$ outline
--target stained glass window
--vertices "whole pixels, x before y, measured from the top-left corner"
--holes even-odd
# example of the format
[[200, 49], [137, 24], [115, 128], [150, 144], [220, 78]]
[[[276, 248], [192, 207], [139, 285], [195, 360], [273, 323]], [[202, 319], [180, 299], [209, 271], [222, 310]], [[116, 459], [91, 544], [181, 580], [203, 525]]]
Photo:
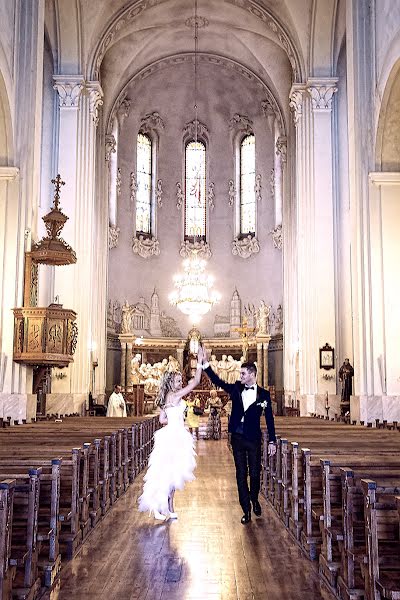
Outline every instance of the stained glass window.
[[196, 237], [206, 239], [206, 149], [204, 143], [192, 141], [186, 145], [185, 158], [185, 239]]
[[150, 138], [146, 135], [139, 133], [137, 137], [137, 180], [136, 203], [136, 233], [151, 234], [151, 209], [152, 187], [152, 143]]
[[240, 232], [242, 235], [255, 234], [256, 222], [256, 208], [255, 185], [255, 135], [247, 135], [242, 141], [240, 147]]

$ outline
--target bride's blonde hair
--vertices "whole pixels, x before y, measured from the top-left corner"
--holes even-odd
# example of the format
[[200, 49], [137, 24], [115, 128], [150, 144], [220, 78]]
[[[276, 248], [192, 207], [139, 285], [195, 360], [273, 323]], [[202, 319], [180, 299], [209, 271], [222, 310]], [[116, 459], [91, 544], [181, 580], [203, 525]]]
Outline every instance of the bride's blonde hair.
[[163, 408], [166, 401], [166, 397], [169, 392], [174, 390], [174, 379], [178, 372], [176, 370], [171, 372], [165, 372], [162, 377], [160, 383], [158, 394], [156, 399], [155, 404], [161, 408]]

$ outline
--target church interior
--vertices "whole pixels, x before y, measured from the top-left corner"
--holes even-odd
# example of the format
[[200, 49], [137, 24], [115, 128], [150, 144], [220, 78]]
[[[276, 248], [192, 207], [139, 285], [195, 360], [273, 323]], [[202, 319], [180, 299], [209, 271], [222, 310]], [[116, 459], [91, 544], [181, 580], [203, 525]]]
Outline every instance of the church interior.
[[[400, 247], [400, 3], [395, 0], [0, 0], [0, 599], [119, 598], [229, 600], [265, 598], [371, 600], [400, 597], [400, 468], [397, 458], [400, 412], [400, 371], [397, 345], [400, 335], [398, 258]], [[269, 390], [277, 435], [277, 455], [268, 455], [268, 435], [263, 424], [261, 483], [263, 517], [241, 528], [228, 424], [232, 408], [229, 394], [212, 384], [205, 374], [186, 400], [199, 411], [193, 423], [198, 465], [195, 480], [177, 494], [180, 522], [154, 525], [135, 508], [159, 423], [158, 397], [165, 374], [182, 372], [184, 386], [196, 375], [198, 347], [205, 347], [208, 362], [224, 383], [234, 386], [245, 361], [257, 365], [256, 385]], [[110, 416], [109, 399], [118, 384], [127, 412]], [[120, 575], [106, 575], [109, 551], [121, 567]], [[116, 534], [105, 554], [104, 546], [111, 522]], [[285, 568], [294, 573], [291, 584], [284, 578]], [[276, 542], [274, 553], [266, 541], [271, 535]]]

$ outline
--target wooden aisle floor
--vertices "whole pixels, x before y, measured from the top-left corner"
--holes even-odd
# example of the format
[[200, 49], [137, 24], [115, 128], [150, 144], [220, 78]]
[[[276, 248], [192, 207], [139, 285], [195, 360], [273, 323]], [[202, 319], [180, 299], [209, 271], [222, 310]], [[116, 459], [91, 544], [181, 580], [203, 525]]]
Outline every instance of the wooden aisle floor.
[[248, 600], [331, 600], [332, 596], [321, 587], [316, 569], [304, 557], [272, 509], [260, 498], [264, 514], [244, 527], [240, 522], [242, 512], [238, 503], [233, 460], [225, 441], [209, 441], [201, 440], [197, 442], [198, 464], [195, 481], [187, 485], [184, 491], [176, 493], [175, 508], [180, 518], [176, 521], [160, 522], [137, 510], [137, 500], [142, 488], [141, 475], [93, 532], [76, 558], [63, 568], [59, 582], [53, 590], [46, 595], [46, 600]]

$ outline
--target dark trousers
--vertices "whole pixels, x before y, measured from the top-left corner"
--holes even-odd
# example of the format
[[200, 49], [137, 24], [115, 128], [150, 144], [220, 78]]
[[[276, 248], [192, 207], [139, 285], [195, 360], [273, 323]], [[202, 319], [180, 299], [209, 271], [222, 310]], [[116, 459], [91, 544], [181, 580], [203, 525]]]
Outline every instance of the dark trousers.
[[[239, 501], [244, 512], [247, 512], [251, 510], [250, 500], [253, 501], [257, 500], [260, 489], [261, 457], [261, 441], [254, 442], [246, 439], [241, 434], [233, 433], [231, 440], [233, 455], [235, 463], [237, 485], [239, 497]], [[250, 490], [248, 484], [248, 473], [250, 476]]]

